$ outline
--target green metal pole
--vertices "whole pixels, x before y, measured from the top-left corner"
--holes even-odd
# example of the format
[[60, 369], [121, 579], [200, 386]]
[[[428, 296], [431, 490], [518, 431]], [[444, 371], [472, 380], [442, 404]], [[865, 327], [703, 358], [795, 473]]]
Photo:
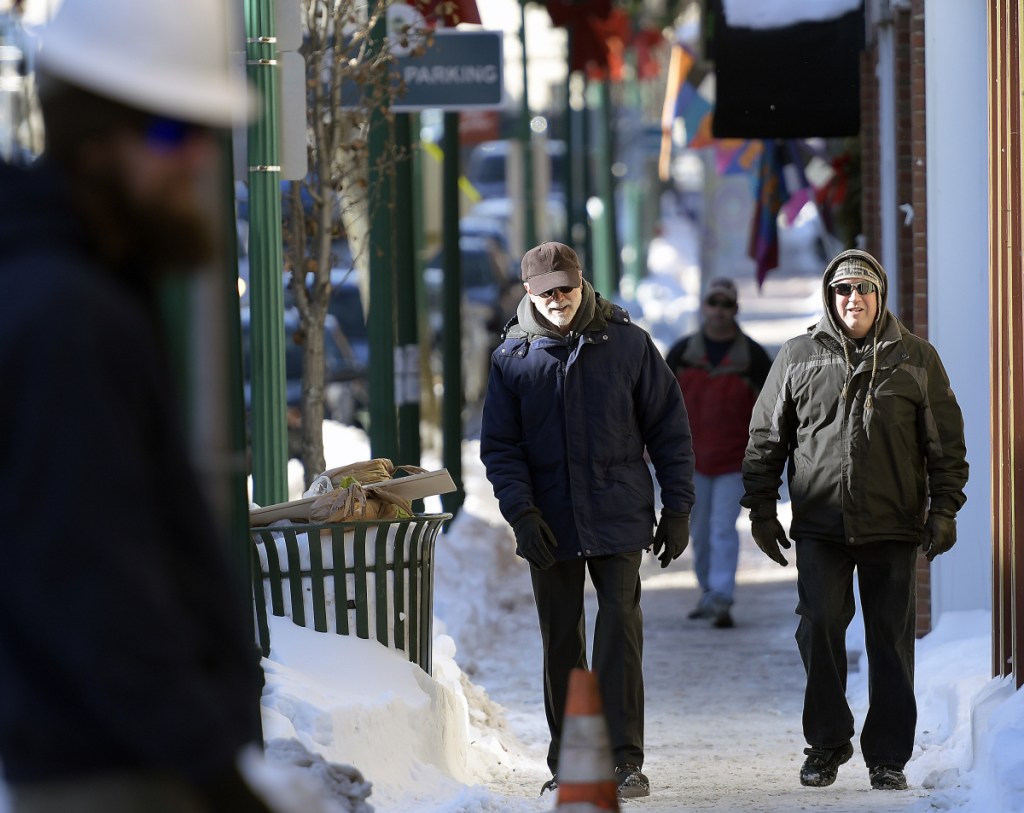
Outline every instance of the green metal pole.
[[[368, 145], [370, 225], [369, 255], [370, 297], [368, 324], [371, 363], [368, 373], [371, 456], [398, 460], [397, 418], [394, 373], [395, 328], [394, 279], [395, 234], [393, 225], [394, 177], [389, 167], [394, 139], [386, 101], [382, 90], [370, 110]], [[379, 18], [371, 34], [370, 50], [378, 55], [386, 42], [386, 2], [377, 2]]]
[[646, 240], [643, 234], [643, 211], [644, 201], [643, 186], [647, 164], [637, 145], [642, 131], [643, 111], [637, 69], [636, 48], [628, 45], [625, 52], [627, 69], [624, 83], [626, 116], [632, 123], [631, 143], [628, 149], [627, 169], [626, 177], [622, 179], [622, 197], [624, 208], [624, 230], [622, 250], [623, 279], [632, 295], [641, 279], [646, 265]]
[[526, 22], [526, 0], [521, 0], [520, 7], [521, 15], [520, 38], [522, 53], [522, 102], [519, 132], [523, 158], [523, 244], [524, 252], [537, 244], [536, 223], [537, 223], [533, 165], [531, 118], [528, 91], [528, 72]]
[[588, 87], [591, 108], [598, 123], [594, 147], [597, 182], [597, 196], [600, 202], [599, 211], [591, 213], [593, 234], [592, 249], [593, 253], [592, 262], [595, 288], [606, 297], [614, 295], [613, 244], [611, 233], [614, 229], [613, 210], [609, 204], [612, 193], [610, 158], [605, 112], [607, 80], [592, 80]]
[[279, 150], [277, 125], [279, 109], [279, 92], [276, 47], [274, 0], [245, 0], [247, 74], [261, 101], [260, 116], [249, 126], [248, 137], [250, 240], [250, 353], [252, 377], [251, 411], [253, 498], [257, 504], [266, 505], [287, 501], [288, 496], [286, 403], [285, 390], [281, 214]]
[[573, 111], [577, 124], [575, 132], [577, 140], [574, 159], [579, 170], [578, 182], [581, 193], [576, 203], [577, 209], [574, 219], [574, 241], [582, 247], [581, 260], [589, 280], [593, 283], [593, 270], [594, 256], [591, 221], [588, 208], [589, 202], [593, 192], [592, 169], [594, 165], [591, 153], [591, 116], [587, 103], [587, 80], [584, 71], [574, 74], [573, 85], [574, 102]]
[[400, 461], [406, 465], [419, 465], [421, 457], [420, 425], [420, 405], [421, 399], [417, 313], [415, 245], [415, 219], [412, 171], [411, 113], [400, 113], [395, 115], [395, 141], [399, 156], [396, 169], [395, 223], [396, 232], [403, 237], [395, 242], [395, 263], [397, 279], [397, 328], [398, 346], [395, 355]]
[[[579, 176], [575, 152], [576, 126], [573, 113], [573, 100], [571, 59], [567, 56], [567, 73], [565, 87], [563, 123], [563, 139], [566, 146], [566, 158], [564, 162], [565, 177], [563, 179], [565, 194], [566, 233], [558, 238], [575, 249], [582, 259], [582, 254], [575, 238], [576, 230], [574, 226], [578, 192], [576, 187]], [[571, 39], [571, 26], [567, 30]]]
[[642, 277], [645, 260], [645, 245], [642, 234], [642, 224], [644, 197], [641, 182], [638, 178], [630, 178], [623, 181], [623, 202], [625, 207], [623, 276], [628, 282], [631, 293], [635, 290]]
[[458, 183], [460, 171], [459, 116], [457, 112], [444, 112], [442, 188], [443, 206], [442, 229], [443, 244], [442, 337], [443, 395], [442, 410], [443, 461], [458, 490], [441, 496], [444, 511], [456, 514], [465, 500], [462, 478], [462, 456], [463, 425], [461, 414], [462, 407], [461, 308], [461, 256], [459, 246], [459, 194]]

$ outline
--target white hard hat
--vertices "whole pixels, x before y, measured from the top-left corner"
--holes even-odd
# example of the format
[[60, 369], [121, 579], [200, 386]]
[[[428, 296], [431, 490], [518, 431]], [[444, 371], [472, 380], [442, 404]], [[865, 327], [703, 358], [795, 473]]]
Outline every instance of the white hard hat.
[[164, 116], [211, 126], [228, 126], [248, 121], [255, 108], [255, 101], [241, 70], [234, 70], [229, 61], [230, 4], [224, 0], [64, 0], [52, 21], [39, 29], [40, 47], [38, 62], [41, 70], [65, 81], [127, 105]]

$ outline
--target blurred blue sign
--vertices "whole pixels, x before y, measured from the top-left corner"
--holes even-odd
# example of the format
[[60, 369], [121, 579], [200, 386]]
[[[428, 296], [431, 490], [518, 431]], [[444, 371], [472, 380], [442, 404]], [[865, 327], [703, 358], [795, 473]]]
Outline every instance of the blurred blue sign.
[[[421, 55], [395, 56], [396, 83], [404, 83], [405, 92], [397, 96], [390, 109], [395, 112], [409, 112], [430, 109], [459, 110], [498, 108], [503, 106], [504, 96], [502, 46], [502, 31], [453, 31], [441, 29], [432, 32], [432, 42]], [[361, 94], [357, 88], [346, 84], [342, 93], [342, 99], [360, 98]], [[348, 109], [355, 105], [345, 104]]]

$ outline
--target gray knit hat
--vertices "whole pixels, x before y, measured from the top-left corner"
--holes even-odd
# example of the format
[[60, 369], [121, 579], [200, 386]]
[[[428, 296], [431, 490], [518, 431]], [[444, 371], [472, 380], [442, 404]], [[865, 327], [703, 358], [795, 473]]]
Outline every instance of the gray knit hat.
[[873, 283], [878, 291], [882, 291], [881, 279], [874, 266], [861, 257], [852, 256], [841, 261], [833, 272], [829, 284], [833, 286], [840, 282], [850, 279], [865, 279]]

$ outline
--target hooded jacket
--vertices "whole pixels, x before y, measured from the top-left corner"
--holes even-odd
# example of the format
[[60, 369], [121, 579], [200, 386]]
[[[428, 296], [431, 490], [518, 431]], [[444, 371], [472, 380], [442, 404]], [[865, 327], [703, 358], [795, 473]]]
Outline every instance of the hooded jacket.
[[481, 457], [502, 513], [511, 524], [528, 509], [538, 508], [559, 542], [554, 552], [557, 560], [637, 551], [651, 545], [656, 501], [645, 449], [653, 463], [665, 508], [688, 514], [694, 501], [692, 481], [694, 460], [687, 414], [677, 382], [647, 332], [632, 323], [627, 312], [602, 298], [584, 281], [583, 301], [575, 320], [583, 326], [562, 337], [537, 317], [528, 296], [524, 297], [492, 357], [481, 432]]
[[[754, 409], [742, 471], [746, 492], [740, 503], [760, 515], [774, 515], [784, 465], [787, 473], [793, 516], [790, 534], [795, 538], [843, 540], [852, 545], [882, 540], [925, 541], [924, 521], [930, 509], [953, 517], [967, 499], [963, 491], [968, 475], [962, 415], [937, 352], [929, 343], [909, 332], [887, 308], [887, 274], [874, 257], [862, 251], [848, 249], [832, 260], [822, 277], [824, 317], [805, 334], [786, 342], [777, 356]], [[847, 257], [859, 257], [875, 268], [881, 281], [875, 325], [860, 346], [842, 334], [829, 285], [834, 268]]]
[[0, 511], [4, 524], [0, 547], [6, 577], [0, 603], [0, 757], [8, 783], [54, 782], [73, 776], [145, 769], [166, 771], [200, 783], [225, 773], [243, 745], [258, 738], [259, 655], [244, 624], [245, 607], [226, 559], [225, 546], [187, 456], [171, 368], [163, 351], [155, 300], [140, 274], [118, 273], [97, 262], [62, 177], [42, 165], [26, 170], [0, 164], [0, 377], [5, 395], [0, 400]]

